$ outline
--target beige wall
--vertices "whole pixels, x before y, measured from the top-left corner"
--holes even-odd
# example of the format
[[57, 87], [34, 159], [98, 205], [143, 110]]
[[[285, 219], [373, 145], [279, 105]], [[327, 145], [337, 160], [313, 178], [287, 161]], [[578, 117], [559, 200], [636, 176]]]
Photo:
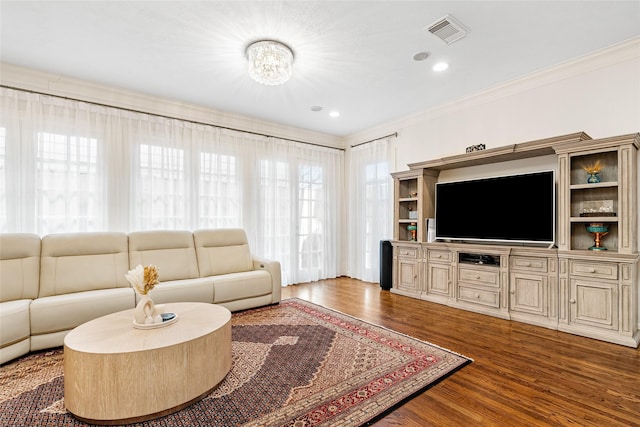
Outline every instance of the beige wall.
[[346, 141], [349, 145], [398, 131], [396, 171], [408, 169], [407, 164], [465, 152], [465, 147], [482, 143], [491, 148], [582, 131], [595, 138], [640, 132], [640, 37], [610, 48], [495, 87], [443, 106], [349, 136]]

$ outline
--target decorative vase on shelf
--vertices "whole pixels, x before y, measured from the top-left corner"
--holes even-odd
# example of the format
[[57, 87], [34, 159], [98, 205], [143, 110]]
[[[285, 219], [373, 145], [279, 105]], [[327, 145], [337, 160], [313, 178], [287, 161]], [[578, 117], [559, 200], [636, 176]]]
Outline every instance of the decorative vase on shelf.
[[603, 251], [608, 249], [602, 245], [602, 239], [608, 234], [609, 228], [608, 224], [600, 223], [590, 223], [586, 225], [586, 230], [594, 236], [594, 245], [589, 248], [589, 250], [596, 251]]
[[417, 241], [416, 235], [417, 231], [417, 227], [416, 223], [411, 223], [411, 224], [407, 226], [407, 230], [411, 233], [411, 236], [410, 241]]
[[603, 168], [603, 166], [599, 159], [595, 163], [583, 166], [583, 170], [588, 174], [586, 183], [599, 183], [601, 180], [599, 174]]
[[597, 183], [601, 182], [601, 179], [598, 172], [593, 172], [595, 173], [590, 173], [587, 178], [587, 183]]

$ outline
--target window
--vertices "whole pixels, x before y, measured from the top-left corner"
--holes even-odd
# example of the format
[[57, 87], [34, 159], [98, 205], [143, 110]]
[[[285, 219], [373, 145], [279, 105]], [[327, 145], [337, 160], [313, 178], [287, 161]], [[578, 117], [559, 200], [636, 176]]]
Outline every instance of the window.
[[381, 218], [386, 218], [386, 212], [388, 211], [389, 197], [392, 191], [390, 187], [390, 174], [387, 161], [366, 164], [364, 169], [365, 177], [364, 185], [365, 203], [364, 209], [358, 213], [364, 216], [364, 232], [363, 237], [365, 240], [364, 248], [365, 252], [365, 268], [370, 269], [377, 268], [379, 255], [378, 247], [380, 222]]
[[154, 145], [141, 144], [139, 149], [140, 183], [139, 192], [135, 195], [136, 205], [136, 228], [140, 230], [165, 228], [170, 229], [183, 229], [186, 217], [186, 190], [184, 150]]
[[212, 153], [200, 153], [199, 193], [199, 227], [204, 228], [222, 228], [241, 227], [242, 216], [241, 209], [242, 192], [239, 180], [238, 161], [237, 157]]
[[322, 212], [324, 202], [323, 197], [323, 170], [321, 167], [309, 165], [300, 165], [298, 169], [298, 204], [299, 208], [298, 217], [298, 246], [300, 254], [298, 264], [300, 271], [317, 272], [323, 266], [323, 245]]
[[99, 185], [97, 172], [98, 164], [98, 142], [95, 138], [71, 136], [40, 132], [37, 139], [36, 172], [36, 207], [37, 229], [40, 234], [76, 231], [93, 231], [104, 228], [104, 216], [101, 204], [103, 192]]
[[0, 87], [1, 120], [0, 125], [0, 232], [29, 232], [44, 235], [57, 232], [97, 231], [190, 230], [201, 228], [245, 228], [255, 256], [281, 261], [283, 284], [296, 283], [317, 278], [336, 277], [340, 252], [340, 217], [343, 187], [344, 153], [338, 150], [223, 129], [212, 126]]
[[290, 259], [290, 247], [292, 218], [290, 209], [291, 203], [290, 172], [288, 163], [275, 161], [263, 160], [260, 163], [259, 186], [259, 208], [262, 213], [260, 227], [264, 238], [264, 243], [268, 248], [265, 252], [278, 259]]

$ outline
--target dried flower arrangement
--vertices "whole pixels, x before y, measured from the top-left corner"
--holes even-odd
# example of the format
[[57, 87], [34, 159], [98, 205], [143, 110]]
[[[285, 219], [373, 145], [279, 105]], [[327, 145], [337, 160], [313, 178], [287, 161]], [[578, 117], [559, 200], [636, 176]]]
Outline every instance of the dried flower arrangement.
[[147, 295], [149, 291], [153, 289], [159, 282], [159, 275], [157, 267], [153, 265], [143, 266], [139, 265], [134, 269], [129, 271], [125, 276], [136, 292], [141, 295]]
[[583, 169], [589, 174], [595, 174], [599, 173], [602, 169], [602, 165], [599, 159], [595, 163], [583, 166]]

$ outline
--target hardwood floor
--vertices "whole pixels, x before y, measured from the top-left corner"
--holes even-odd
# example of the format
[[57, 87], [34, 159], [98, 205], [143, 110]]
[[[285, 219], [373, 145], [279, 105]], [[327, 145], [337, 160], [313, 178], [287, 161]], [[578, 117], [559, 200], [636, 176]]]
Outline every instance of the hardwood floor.
[[295, 297], [313, 302], [389, 328], [443, 347], [474, 359], [473, 363], [413, 399], [375, 423], [375, 427], [392, 426], [607, 426], [640, 426], [640, 350], [590, 339], [535, 326], [504, 320], [393, 294], [382, 290], [378, 285], [347, 278], [294, 285], [283, 289], [282, 299]]

